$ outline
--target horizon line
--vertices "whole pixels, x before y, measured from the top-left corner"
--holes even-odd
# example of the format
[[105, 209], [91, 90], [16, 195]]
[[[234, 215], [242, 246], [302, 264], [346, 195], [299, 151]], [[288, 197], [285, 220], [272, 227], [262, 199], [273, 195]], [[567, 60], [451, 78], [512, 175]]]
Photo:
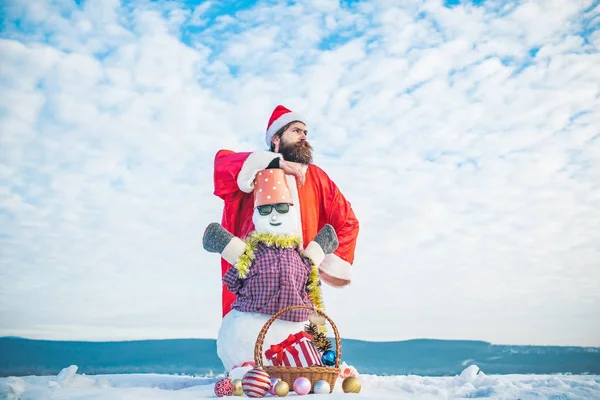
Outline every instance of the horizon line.
[[[493, 343], [485, 340], [465, 339], [450, 339], [426, 338], [428, 337], [399, 340], [371, 340], [348, 338], [341, 337], [340, 339], [346, 341], [351, 341], [378, 344], [403, 343], [422, 341], [437, 342], [465, 342], [486, 344], [492, 346], [532, 347], [574, 348], [591, 349], [600, 349], [600, 346], [564, 345], [519, 344]], [[210, 341], [216, 342], [216, 338], [185, 337], [173, 338], [157, 338], [135, 339], [105, 340], [59, 339], [31, 338], [11, 335], [6, 336], [0, 336], [0, 339], [54, 342], [105, 343], [149, 342], [158, 341], [178, 341], [187, 340]]]

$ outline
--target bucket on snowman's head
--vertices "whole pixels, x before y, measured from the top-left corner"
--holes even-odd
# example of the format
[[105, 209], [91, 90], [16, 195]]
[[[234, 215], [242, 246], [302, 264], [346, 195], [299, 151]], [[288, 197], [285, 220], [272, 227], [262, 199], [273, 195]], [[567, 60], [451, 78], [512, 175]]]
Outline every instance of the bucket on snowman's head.
[[284, 169], [275, 168], [258, 171], [254, 181], [254, 208], [265, 205], [286, 204], [293, 205], [292, 197], [288, 185]]

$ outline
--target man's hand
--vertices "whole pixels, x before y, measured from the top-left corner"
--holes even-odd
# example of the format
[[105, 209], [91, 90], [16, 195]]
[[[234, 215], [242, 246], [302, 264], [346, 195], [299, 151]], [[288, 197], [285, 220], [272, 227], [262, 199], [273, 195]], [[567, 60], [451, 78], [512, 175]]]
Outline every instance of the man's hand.
[[299, 186], [303, 185], [305, 181], [305, 169], [303, 165], [299, 163], [288, 161], [281, 159], [279, 165], [281, 169], [283, 169], [286, 174], [293, 175], [296, 177]]
[[319, 274], [320, 280], [332, 287], [337, 288], [341, 288], [346, 286], [351, 282], [348, 280], [335, 277], [334, 277], [320, 270], [319, 269]]

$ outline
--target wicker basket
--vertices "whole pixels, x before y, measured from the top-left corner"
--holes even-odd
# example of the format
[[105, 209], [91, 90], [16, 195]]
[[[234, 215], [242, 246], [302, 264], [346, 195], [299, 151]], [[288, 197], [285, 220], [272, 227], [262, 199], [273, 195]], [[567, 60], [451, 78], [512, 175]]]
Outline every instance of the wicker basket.
[[330, 386], [330, 392], [333, 391], [337, 378], [340, 373], [339, 365], [341, 357], [341, 342], [338, 330], [334, 322], [325, 313], [318, 311], [324, 317], [328, 320], [335, 334], [336, 350], [335, 366], [331, 367], [323, 366], [301, 367], [275, 366], [263, 365], [263, 352], [262, 348], [265, 336], [269, 328], [274, 321], [283, 314], [294, 309], [306, 309], [313, 310], [313, 307], [303, 306], [289, 306], [273, 315], [265, 324], [259, 333], [256, 343], [254, 353], [254, 359], [256, 367], [262, 369], [269, 374], [270, 378], [278, 378], [286, 382], [291, 387], [297, 378], [301, 377], [305, 377], [309, 379], [311, 383], [311, 394], [315, 383], [320, 380], [324, 380], [328, 382]]

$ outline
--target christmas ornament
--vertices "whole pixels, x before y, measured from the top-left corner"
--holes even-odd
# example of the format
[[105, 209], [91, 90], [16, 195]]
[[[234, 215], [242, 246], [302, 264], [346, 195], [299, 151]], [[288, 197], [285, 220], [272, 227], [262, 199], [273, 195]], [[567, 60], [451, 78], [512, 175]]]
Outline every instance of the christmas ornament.
[[327, 381], [323, 380], [319, 380], [314, 384], [313, 391], [316, 394], [327, 394], [331, 392], [330, 384]]
[[234, 379], [232, 382], [234, 388], [233, 395], [236, 396], [242, 396], [244, 393], [242, 387], [242, 380], [240, 379]]
[[234, 387], [231, 380], [228, 378], [223, 378], [215, 383], [214, 392], [217, 396], [217, 397], [230, 396], [232, 395], [234, 391]]
[[244, 393], [249, 397], [264, 397], [268, 392], [271, 386], [270, 377], [264, 370], [255, 368], [248, 371], [244, 376], [242, 380], [242, 388]]
[[358, 373], [355, 367], [349, 365], [345, 362], [340, 363], [340, 373], [338, 377], [342, 379], [342, 380], [347, 377], [358, 377]]
[[295, 392], [299, 395], [305, 395], [309, 393], [311, 389], [311, 383], [309, 379], [305, 377], [300, 377], [295, 380], [295, 381], [293, 385], [293, 388]]
[[330, 366], [334, 366], [335, 364], [336, 355], [335, 351], [329, 350], [325, 352], [324, 352], [322, 356], [322, 361], [323, 365]]
[[361, 389], [361, 384], [359, 380], [357, 378], [353, 377], [348, 377], [343, 380], [342, 384], [342, 388], [345, 393], [359, 393]]
[[282, 379], [278, 378], [271, 378], [270, 380], [271, 384], [271, 387], [268, 393], [272, 395], [275, 395], [275, 385]]
[[289, 392], [289, 386], [287, 382], [280, 380], [275, 386], [274, 391], [277, 396], [282, 397], [286, 396]]

